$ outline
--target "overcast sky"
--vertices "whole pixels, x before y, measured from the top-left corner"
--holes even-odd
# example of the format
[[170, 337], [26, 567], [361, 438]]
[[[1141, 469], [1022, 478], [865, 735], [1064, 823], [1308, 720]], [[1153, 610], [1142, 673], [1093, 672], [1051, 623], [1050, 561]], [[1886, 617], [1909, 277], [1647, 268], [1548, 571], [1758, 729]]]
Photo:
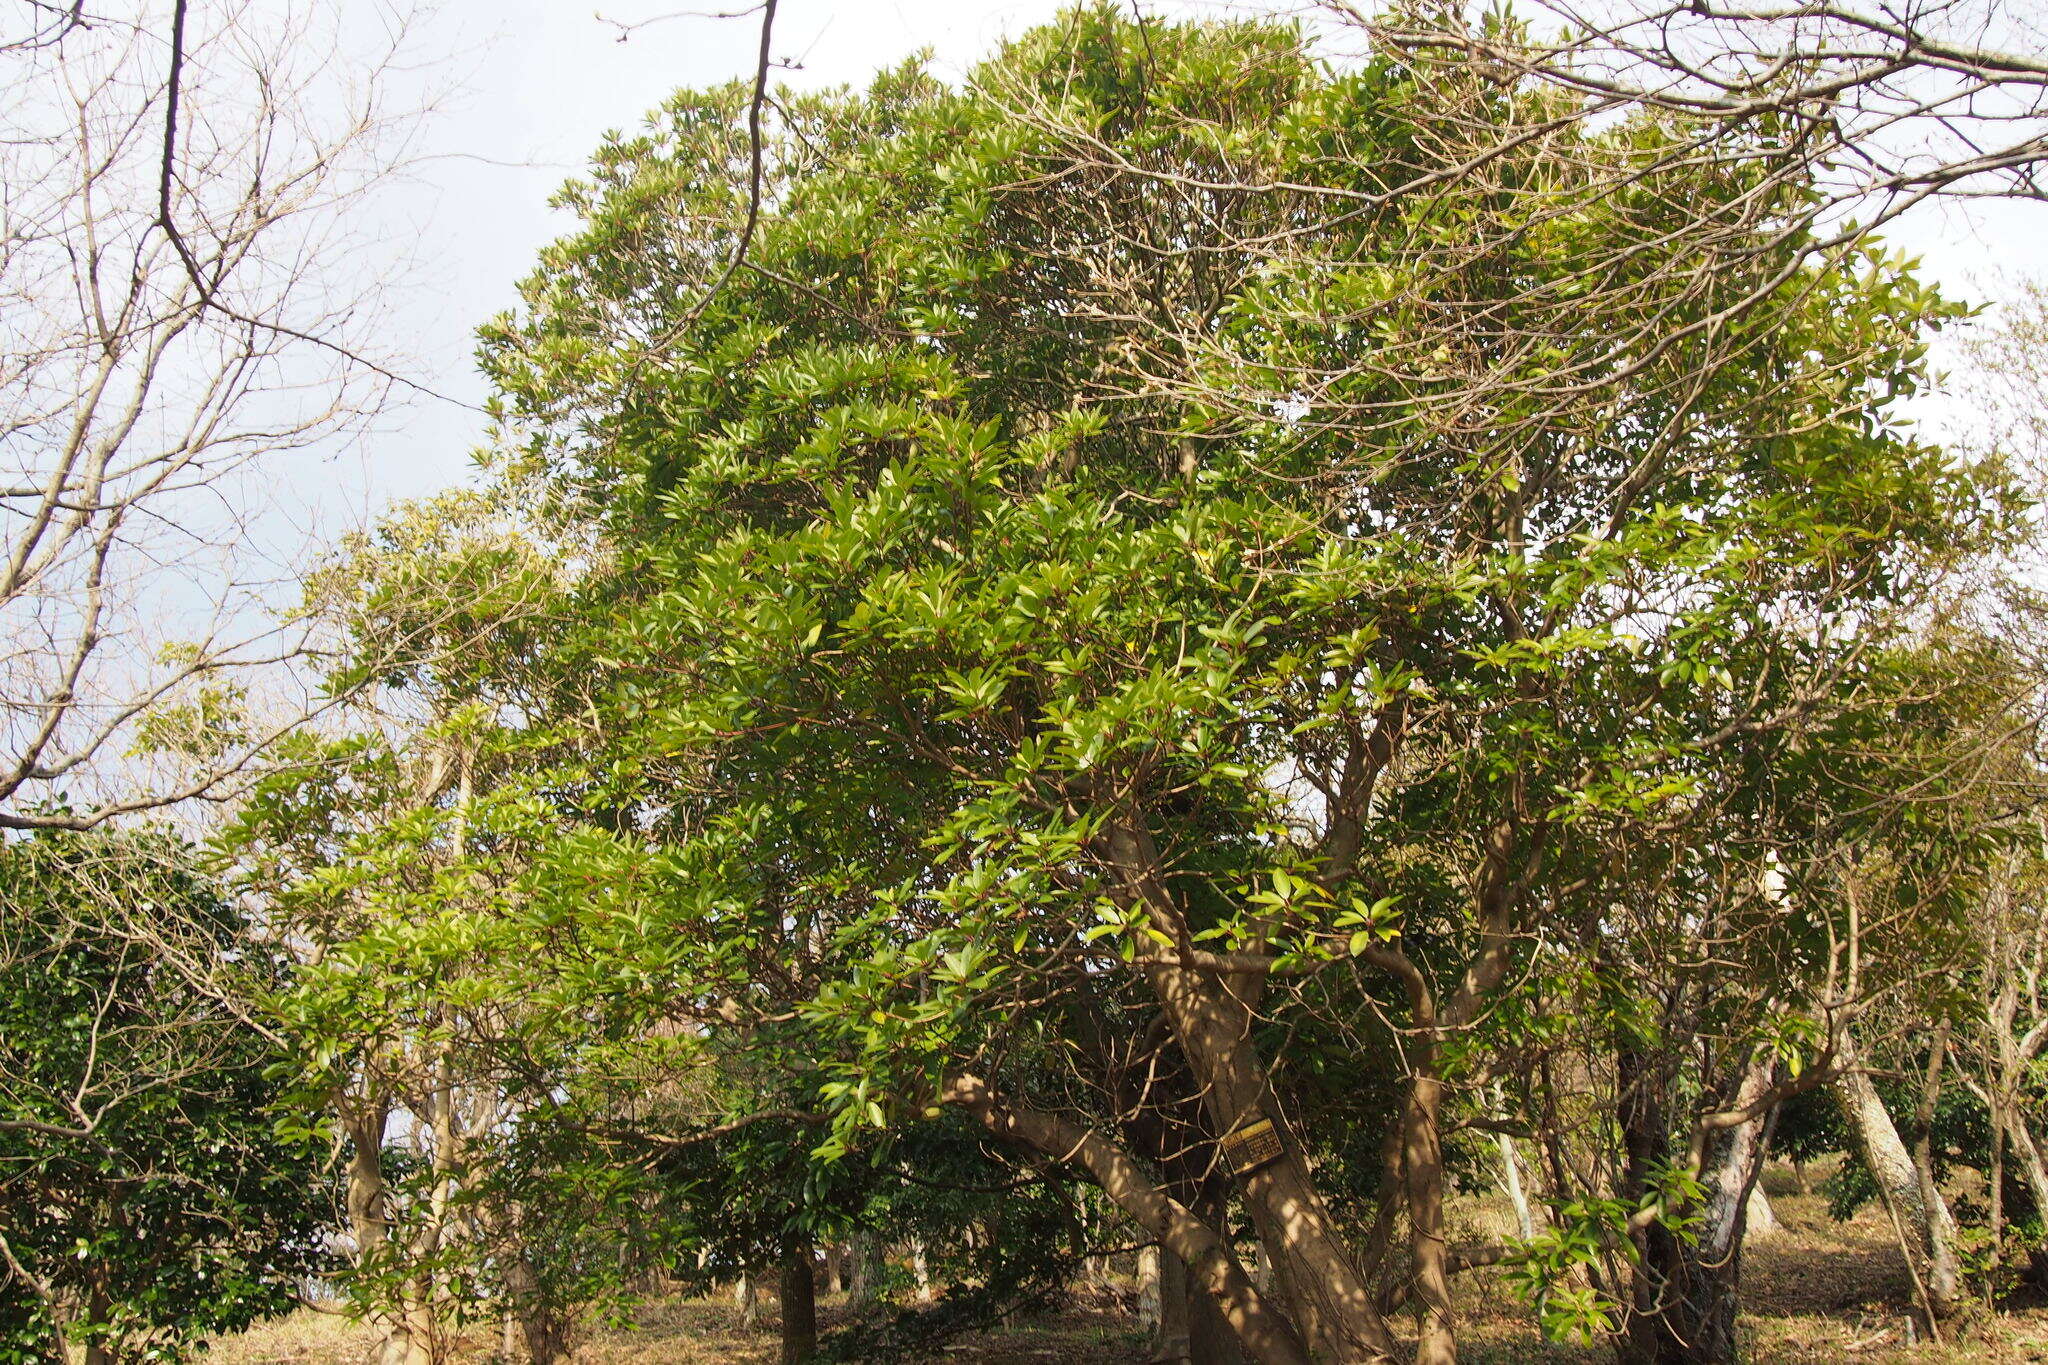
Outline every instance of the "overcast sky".
[[[415, 181], [379, 206], [388, 240], [417, 248], [424, 262], [396, 318], [432, 388], [475, 402], [483, 396], [471, 359], [473, 328], [512, 302], [514, 282], [530, 269], [537, 250], [568, 225], [545, 206], [555, 186], [577, 170], [607, 129], [630, 127], [678, 86], [712, 84], [750, 73], [759, 32], [754, 19], [678, 18], [637, 28], [627, 40], [596, 15], [629, 24], [676, 11], [658, 0], [571, 0], [444, 0], [415, 37], [414, 51], [435, 60], [423, 77], [449, 89], [443, 109], [424, 125]], [[1059, 4], [1050, 0], [783, 0], [773, 46], [775, 57], [798, 65], [777, 78], [803, 87], [864, 82], [873, 71], [929, 45], [943, 74], [958, 73], [1002, 37], [1053, 15]], [[421, 398], [356, 455], [335, 461], [328, 515], [355, 519], [397, 498], [417, 496], [465, 479], [482, 419], [460, 407]], [[1896, 243], [1923, 256], [1930, 274], [1979, 298], [1994, 287], [1994, 272], [2048, 272], [2048, 210], [2036, 204], [1967, 211], [1936, 208], [1894, 232]], [[1145, 0], [1148, 14], [1195, 10], [1196, 4]], [[747, 0], [695, 0], [699, 9], [740, 8]]]

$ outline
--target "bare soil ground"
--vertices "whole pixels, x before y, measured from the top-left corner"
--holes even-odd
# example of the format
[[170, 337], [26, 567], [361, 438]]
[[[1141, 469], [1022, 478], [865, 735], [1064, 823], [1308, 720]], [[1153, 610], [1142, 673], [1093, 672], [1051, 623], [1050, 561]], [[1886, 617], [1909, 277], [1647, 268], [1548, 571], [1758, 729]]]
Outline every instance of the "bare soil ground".
[[[1755, 1365], [2005, 1365], [2009, 1362], [2048, 1362], [2048, 1305], [2033, 1299], [1975, 1312], [1946, 1326], [1944, 1342], [1909, 1341], [1911, 1290], [1896, 1244], [1880, 1213], [1868, 1212], [1845, 1224], [1829, 1220], [1821, 1198], [1774, 1190], [1774, 1204], [1785, 1231], [1751, 1242], [1744, 1253], [1745, 1333]], [[582, 1333], [573, 1358], [581, 1365], [768, 1365], [778, 1357], [773, 1302], [768, 1300], [762, 1330], [742, 1334], [733, 1305], [724, 1300], [670, 1299], [643, 1304], [629, 1328], [592, 1326]], [[1139, 1365], [1148, 1358], [1142, 1334], [1131, 1315], [1106, 1308], [1079, 1310], [954, 1342], [940, 1358], [968, 1365]], [[1463, 1359], [1471, 1365], [1607, 1365], [1613, 1358], [1605, 1348], [1555, 1345], [1540, 1339], [1528, 1308], [1495, 1272], [1477, 1272], [1461, 1279]], [[338, 1317], [303, 1311], [219, 1344], [209, 1358], [221, 1365], [358, 1365], [372, 1358], [369, 1334]], [[479, 1329], [459, 1344], [458, 1359], [466, 1365], [492, 1361], [497, 1333]], [[1472, 1201], [1458, 1210], [1469, 1231], [1485, 1236], [1505, 1211]], [[843, 1320], [844, 1305], [827, 1298], [819, 1310], [822, 1328]]]

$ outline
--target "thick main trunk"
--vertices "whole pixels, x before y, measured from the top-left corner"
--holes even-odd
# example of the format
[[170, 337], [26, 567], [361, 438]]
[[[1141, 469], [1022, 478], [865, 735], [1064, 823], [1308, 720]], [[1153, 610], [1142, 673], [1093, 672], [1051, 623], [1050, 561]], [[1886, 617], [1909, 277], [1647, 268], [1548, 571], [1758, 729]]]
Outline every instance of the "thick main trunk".
[[[346, 1177], [345, 1206], [355, 1250], [354, 1260], [357, 1270], [379, 1275], [385, 1271], [391, 1245], [387, 1186], [382, 1172], [381, 1155], [389, 1112], [379, 1104], [341, 1113], [352, 1148]], [[379, 1365], [427, 1365], [431, 1360], [431, 1323], [422, 1323], [408, 1286], [401, 1286], [399, 1303], [375, 1305], [365, 1318], [378, 1335], [376, 1350]], [[422, 1326], [429, 1329], [423, 1338]]]
[[1242, 1345], [1214, 1299], [1190, 1285], [1185, 1297], [1188, 1321], [1188, 1365], [1244, 1365], [1245, 1357]]
[[1049, 1158], [1079, 1163], [1113, 1202], [1141, 1228], [1184, 1261], [1194, 1282], [1213, 1296], [1227, 1321], [1260, 1365], [1311, 1365], [1311, 1356], [1291, 1324], [1253, 1284], [1216, 1230], [1159, 1188], [1131, 1156], [1101, 1135], [1061, 1117], [1005, 1103], [979, 1078], [958, 1074], [946, 1084], [945, 1098], [964, 1107], [994, 1135], [1022, 1142]]
[[1393, 1360], [1395, 1346], [1367, 1285], [1317, 1190], [1299, 1147], [1267, 1104], [1267, 1079], [1252, 1044], [1251, 983], [1196, 970], [1155, 964], [1147, 968], [1182, 1051], [1194, 1071], [1215, 1130], [1227, 1134], [1263, 1116], [1281, 1132], [1281, 1155], [1239, 1178], [1239, 1192], [1259, 1237], [1273, 1259], [1276, 1277], [1298, 1327], [1319, 1359], [1336, 1365]]
[[1450, 1263], [1443, 1204], [1443, 1159], [1440, 1128], [1441, 1086], [1435, 1076], [1424, 1072], [1411, 1079], [1402, 1114], [1402, 1157], [1406, 1200], [1409, 1213], [1415, 1296], [1421, 1308], [1415, 1365], [1455, 1365], [1457, 1356], [1450, 1282]]
[[[1306, 1160], [1273, 1106], [1266, 1071], [1252, 1043], [1253, 1014], [1266, 985], [1261, 970], [1226, 971], [1158, 955], [1140, 961], [1198, 1086], [1215, 1132], [1225, 1136], [1262, 1117], [1272, 1120], [1282, 1142], [1280, 1156], [1239, 1177], [1239, 1193], [1260, 1239], [1273, 1256], [1277, 1281], [1300, 1336], [1326, 1365], [1392, 1361], [1396, 1347], [1365, 1280], [1313, 1182]], [[1131, 896], [1142, 902], [1154, 923], [1176, 943], [1175, 954], [1191, 949], [1185, 919], [1158, 877], [1159, 858], [1149, 833], [1137, 824], [1117, 824], [1108, 833], [1108, 851]], [[1247, 1337], [1244, 1344], [1256, 1354], [1259, 1348]]]
[[[1690, 1241], [1654, 1223], [1640, 1232], [1633, 1299], [1635, 1308], [1626, 1337], [1617, 1342], [1617, 1355], [1627, 1365], [1728, 1365], [1737, 1359], [1737, 1322], [1742, 1251], [1756, 1185], [1766, 1154], [1767, 1116], [1761, 1113], [1744, 1122], [1712, 1133], [1702, 1152], [1698, 1178], [1705, 1191]], [[1661, 1072], [1643, 1059], [1623, 1055], [1621, 1071], [1632, 1091], [1624, 1096], [1623, 1119], [1630, 1160], [1632, 1197], [1641, 1197], [1650, 1166], [1663, 1157], [1666, 1114]], [[1728, 1108], [1743, 1109], [1759, 1101], [1773, 1085], [1774, 1066], [1764, 1062], [1745, 1069]]]
[[1853, 1044], [1845, 1035], [1838, 1052], [1847, 1069], [1833, 1085], [1856, 1153], [1879, 1185], [1886, 1202], [1905, 1226], [1930, 1310], [1939, 1317], [1952, 1313], [1959, 1304], [1959, 1268], [1953, 1219], [1939, 1190], [1923, 1182], [1916, 1164], [1867, 1072], [1858, 1063]]
[[115, 1355], [101, 1330], [109, 1323], [111, 1307], [110, 1297], [100, 1277], [95, 1275], [84, 1306], [83, 1325], [88, 1334], [79, 1355], [80, 1365], [115, 1365]]
[[1191, 1282], [1184, 1261], [1170, 1253], [1161, 1253], [1158, 1258], [1157, 1301], [1151, 1365], [1242, 1365], [1244, 1355], [1238, 1339], [1214, 1299]]
[[[1673, 1238], [1672, 1287], [1675, 1297], [1663, 1316], [1667, 1341], [1661, 1361], [1676, 1365], [1729, 1365], [1737, 1356], [1736, 1330], [1742, 1253], [1752, 1200], [1765, 1156], [1767, 1117], [1760, 1113], [1745, 1122], [1718, 1132], [1706, 1143], [1699, 1178], [1706, 1192], [1692, 1246]], [[1775, 1065], [1761, 1062], [1746, 1069], [1730, 1109], [1743, 1109], [1761, 1100], [1774, 1082]]]
[[1191, 1353], [1189, 1310], [1191, 1297], [1200, 1297], [1199, 1293], [1191, 1295], [1186, 1263], [1170, 1252], [1158, 1251], [1157, 1256], [1157, 1313], [1150, 1360], [1155, 1365], [1186, 1365]]
[[514, 1256], [506, 1267], [505, 1285], [510, 1303], [510, 1310], [532, 1365], [552, 1365], [564, 1355], [566, 1347], [566, 1331], [560, 1313], [544, 1299], [539, 1280], [526, 1256]]
[[805, 1241], [792, 1246], [785, 1253], [781, 1268], [780, 1289], [780, 1365], [804, 1365], [813, 1358], [817, 1345], [816, 1286], [810, 1245]]

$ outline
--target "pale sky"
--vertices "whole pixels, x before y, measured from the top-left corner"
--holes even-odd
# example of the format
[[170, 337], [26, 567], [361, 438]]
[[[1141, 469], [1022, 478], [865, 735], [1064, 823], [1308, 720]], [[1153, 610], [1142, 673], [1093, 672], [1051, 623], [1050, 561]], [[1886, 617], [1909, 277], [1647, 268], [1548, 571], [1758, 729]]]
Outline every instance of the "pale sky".
[[[422, 129], [424, 159], [411, 184], [385, 197], [379, 208], [391, 243], [415, 246], [425, 263], [404, 292], [397, 321], [431, 387], [476, 402], [484, 392], [471, 362], [473, 328], [512, 302], [514, 282], [530, 270], [538, 249], [568, 225], [545, 206], [556, 185], [576, 171], [607, 129], [629, 128], [677, 87], [710, 84], [750, 74], [758, 33], [755, 18], [677, 18], [638, 29], [623, 43], [586, 0], [442, 0], [412, 45], [418, 53], [444, 59], [421, 78], [450, 89], [443, 108]], [[864, 82], [875, 71], [929, 45], [942, 75], [960, 72], [1002, 37], [1053, 15], [1058, 0], [783, 0], [772, 51], [801, 69], [777, 72], [777, 79], [802, 87]], [[423, 495], [465, 479], [482, 426], [475, 412], [419, 398], [356, 456], [336, 460], [322, 521], [359, 519], [394, 499]], [[1995, 289], [1996, 273], [2048, 273], [2048, 206], [2004, 204], [1982, 209], [1935, 208], [1894, 231], [1893, 242], [1923, 257], [1928, 274], [1976, 299]], [[677, 10], [659, 0], [602, 0], [603, 16], [629, 24]], [[1186, 0], [1144, 0], [1148, 14], [1218, 9]], [[695, 0], [703, 9], [741, 8], [747, 0]]]
[[[617, 28], [598, 20], [589, 0], [444, 0], [412, 45], [423, 55], [460, 53], [423, 78], [451, 88], [441, 111], [426, 124], [415, 181], [378, 202], [393, 246], [416, 246], [423, 264], [405, 290], [397, 321], [430, 387], [476, 403], [485, 392], [471, 362], [474, 326], [512, 303], [515, 282], [530, 271], [539, 248], [570, 225], [545, 204], [560, 182], [576, 173], [607, 129], [629, 129], [678, 87], [713, 84], [751, 74], [759, 35], [756, 19], [676, 19], [647, 26], [620, 43]], [[1057, 12], [1055, 0], [782, 0], [773, 47], [775, 57], [801, 66], [775, 73], [781, 82], [806, 87], [864, 83], [873, 72], [929, 45], [942, 72], [958, 72], [998, 40]], [[336, 488], [360, 515], [392, 499], [422, 495], [464, 479], [482, 424], [475, 412], [418, 398], [356, 457], [335, 462]], [[597, 13], [627, 23], [677, 11], [658, 0], [606, 0]], [[741, 8], [747, 1], [703, 3], [701, 9]], [[326, 515], [348, 514], [330, 502]]]

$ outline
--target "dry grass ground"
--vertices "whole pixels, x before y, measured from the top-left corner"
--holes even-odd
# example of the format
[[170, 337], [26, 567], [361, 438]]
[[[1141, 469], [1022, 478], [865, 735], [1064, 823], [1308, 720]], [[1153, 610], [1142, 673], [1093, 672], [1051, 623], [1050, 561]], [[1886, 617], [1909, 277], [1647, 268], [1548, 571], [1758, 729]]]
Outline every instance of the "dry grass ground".
[[[577, 1365], [772, 1365], [778, 1356], [774, 1303], [766, 1300], [763, 1328], [750, 1334], [738, 1331], [736, 1312], [726, 1300], [667, 1299], [643, 1304], [630, 1328], [594, 1328], [584, 1333], [573, 1354]], [[1071, 1312], [1046, 1321], [1021, 1324], [1001, 1332], [967, 1337], [948, 1348], [940, 1358], [969, 1365], [1121, 1365], [1147, 1359], [1135, 1324], [1126, 1314]], [[207, 1359], [220, 1365], [360, 1365], [374, 1359], [370, 1334], [338, 1317], [304, 1310], [219, 1344]], [[493, 1360], [498, 1334], [478, 1329], [457, 1344], [456, 1359], [466, 1365], [480, 1365]], [[829, 1300], [820, 1305], [820, 1326], [828, 1329], [841, 1319], [843, 1310]]]
[[[1911, 1292], [1902, 1260], [1883, 1217], [1871, 1211], [1846, 1224], [1828, 1219], [1822, 1199], [1779, 1189], [1774, 1202], [1785, 1231], [1751, 1243], [1745, 1254], [1745, 1333], [1754, 1365], [2004, 1365], [2008, 1362], [2048, 1362], [2048, 1305], [2024, 1301], [1995, 1314], [1983, 1309], [1948, 1327], [1945, 1343], [1907, 1342]], [[574, 1356], [579, 1365], [767, 1365], [777, 1354], [772, 1300], [761, 1332], [741, 1333], [728, 1301], [690, 1299], [646, 1303], [630, 1328], [592, 1327], [583, 1334]], [[1134, 1320], [1116, 1311], [1075, 1312], [956, 1342], [941, 1358], [969, 1365], [1138, 1365], [1148, 1357]], [[1531, 1314], [1496, 1272], [1478, 1272], [1462, 1280], [1464, 1359], [1472, 1365], [1606, 1365], [1613, 1357], [1603, 1348], [1546, 1344], [1533, 1328]], [[304, 1311], [220, 1344], [210, 1358], [219, 1365], [357, 1365], [371, 1359], [369, 1334], [339, 1318]], [[1474, 1201], [1456, 1210], [1469, 1233], [1495, 1232], [1503, 1211]], [[462, 1342], [456, 1357], [466, 1365], [492, 1360], [497, 1334], [479, 1329]], [[828, 1298], [821, 1307], [822, 1326], [841, 1320], [843, 1306]]]

